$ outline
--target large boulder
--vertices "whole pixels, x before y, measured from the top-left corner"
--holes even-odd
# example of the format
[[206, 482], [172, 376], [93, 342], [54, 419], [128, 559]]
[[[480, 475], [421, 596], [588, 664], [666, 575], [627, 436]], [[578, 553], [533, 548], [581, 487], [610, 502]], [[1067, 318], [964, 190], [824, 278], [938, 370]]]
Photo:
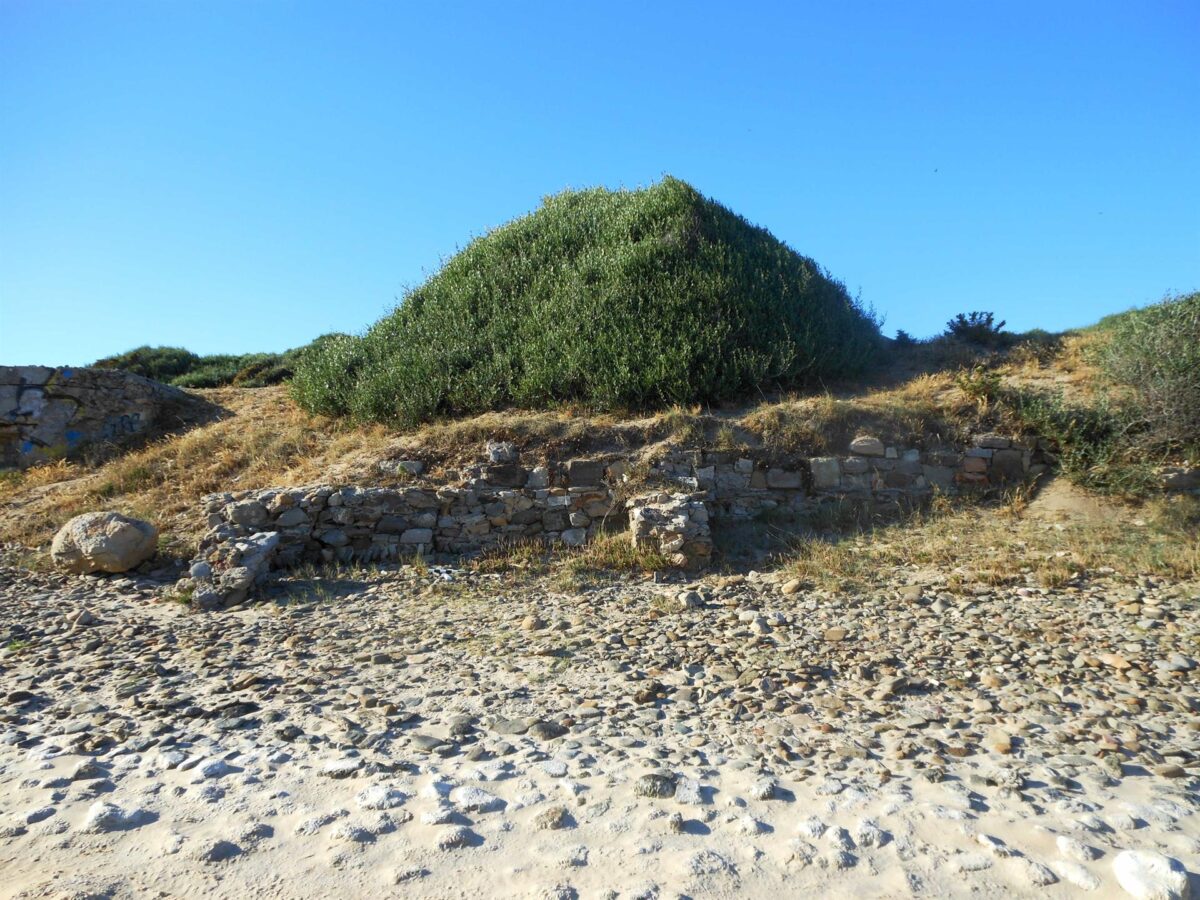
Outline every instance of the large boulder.
[[127, 517], [115, 512], [92, 512], [72, 518], [56, 535], [51, 546], [51, 556], [57, 566], [75, 574], [87, 574], [96, 572], [117, 573], [131, 569], [153, 556], [157, 548], [158, 529], [150, 523]]

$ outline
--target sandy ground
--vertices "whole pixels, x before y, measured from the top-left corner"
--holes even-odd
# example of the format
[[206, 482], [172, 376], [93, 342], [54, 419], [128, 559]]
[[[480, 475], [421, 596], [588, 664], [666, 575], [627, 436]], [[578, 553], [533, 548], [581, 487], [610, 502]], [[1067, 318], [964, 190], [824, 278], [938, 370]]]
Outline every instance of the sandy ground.
[[914, 572], [878, 596], [838, 596], [787, 590], [769, 575], [682, 585], [623, 583], [567, 595], [536, 579], [521, 585], [450, 571], [402, 569], [338, 580], [281, 583], [270, 601], [236, 612], [200, 614], [155, 599], [151, 585], [132, 579], [69, 579], [0, 571], [0, 784], [0, 897], [679, 897], [1126, 896], [1114, 862], [1123, 850], [1151, 851], [1174, 861], [1179, 892], [1200, 872], [1200, 726], [1197, 683], [1198, 586], [1112, 579], [1064, 589], [946, 590], [936, 573]]

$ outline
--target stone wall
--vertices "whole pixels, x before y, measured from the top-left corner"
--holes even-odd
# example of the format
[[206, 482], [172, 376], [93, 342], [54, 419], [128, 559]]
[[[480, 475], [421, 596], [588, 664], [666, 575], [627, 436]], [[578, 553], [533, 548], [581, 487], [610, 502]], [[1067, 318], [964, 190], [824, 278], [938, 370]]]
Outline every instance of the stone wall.
[[0, 366], [0, 468], [25, 468], [37, 462], [71, 456], [96, 445], [126, 446], [159, 426], [176, 424], [171, 420], [183, 408], [198, 402], [179, 390], [132, 374], [102, 369]]
[[783, 459], [698, 450], [673, 450], [649, 466], [648, 486], [634, 494], [630, 472], [645, 468], [621, 454], [529, 466], [523, 465], [511, 445], [488, 445], [488, 462], [442, 475], [435, 481], [422, 477], [423, 463], [405, 459], [392, 467], [411, 475], [411, 484], [397, 488], [321, 485], [210, 495], [204, 502], [208, 528], [193, 568], [193, 587], [210, 607], [242, 601], [253, 581], [269, 570], [305, 563], [385, 562], [414, 557], [459, 557], [526, 540], [580, 547], [602, 531], [630, 528], [634, 544], [654, 546], [680, 567], [701, 568], [711, 556], [710, 517], [749, 517], [777, 507], [801, 510], [846, 497], [898, 503], [937, 491], [954, 492], [1018, 480], [1044, 467], [1043, 454], [1033, 446], [995, 435], [981, 435], [966, 450], [892, 448], [871, 437], [855, 439], [846, 456]]

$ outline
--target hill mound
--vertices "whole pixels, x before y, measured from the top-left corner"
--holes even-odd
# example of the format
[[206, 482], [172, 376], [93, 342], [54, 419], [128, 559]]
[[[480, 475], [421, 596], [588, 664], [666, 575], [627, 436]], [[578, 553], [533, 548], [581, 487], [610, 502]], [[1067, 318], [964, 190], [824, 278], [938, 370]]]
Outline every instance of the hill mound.
[[879, 339], [878, 324], [817, 264], [678, 179], [668, 178], [650, 188], [633, 191], [585, 190], [548, 197], [538, 210], [475, 240], [362, 337], [336, 339], [298, 361], [292, 388], [299, 403], [311, 412], [409, 424], [440, 415], [456, 415], [514, 406], [535, 408], [578, 401], [597, 409], [650, 408], [666, 404], [727, 401], [760, 390], [853, 375], [865, 368]]

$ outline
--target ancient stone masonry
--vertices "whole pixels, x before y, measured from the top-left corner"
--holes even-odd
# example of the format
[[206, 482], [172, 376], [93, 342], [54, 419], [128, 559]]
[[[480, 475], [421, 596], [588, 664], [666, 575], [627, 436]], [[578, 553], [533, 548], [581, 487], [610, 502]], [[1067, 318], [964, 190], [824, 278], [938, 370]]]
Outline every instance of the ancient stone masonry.
[[200, 403], [183, 391], [128, 373], [103, 369], [0, 366], [0, 468], [23, 468], [42, 461], [70, 456], [95, 445], [127, 445], [158, 426], [175, 424], [171, 419], [184, 407]]
[[266, 572], [305, 563], [372, 563], [414, 558], [462, 557], [523, 541], [537, 541], [577, 548], [601, 533], [630, 527], [633, 544], [653, 547], [681, 568], [703, 568], [711, 559], [710, 517], [745, 518], [778, 507], [799, 510], [846, 498], [898, 503], [938, 490], [948, 492], [1018, 480], [1045, 467], [1037, 449], [996, 435], [981, 435], [966, 451], [890, 448], [873, 438], [856, 438], [845, 457], [796, 458], [789, 462], [702, 450], [673, 450], [651, 465], [647, 488], [630, 497], [632, 459], [618, 454], [529, 467], [523, 464], [510, 444], [489, 444], [485, 463], [429, 480], [420, 461], [402, 460], [389, 467], [412, 478], [408, 486], [385, 487], [321, 485], [210, 495], [204, 503], [209, 528], [186, 583], [200, 604], [212, 607], [242, 602]]
[[666, 493], [654, 493], [629, 500], [629, 515], [631, 538], [634, 546], [647, 546], [665, 554], [675, 567], [686, 569], [700, 569], [708, 564], [712, 554], [712, 543], [708, 508], [704, 494]]

